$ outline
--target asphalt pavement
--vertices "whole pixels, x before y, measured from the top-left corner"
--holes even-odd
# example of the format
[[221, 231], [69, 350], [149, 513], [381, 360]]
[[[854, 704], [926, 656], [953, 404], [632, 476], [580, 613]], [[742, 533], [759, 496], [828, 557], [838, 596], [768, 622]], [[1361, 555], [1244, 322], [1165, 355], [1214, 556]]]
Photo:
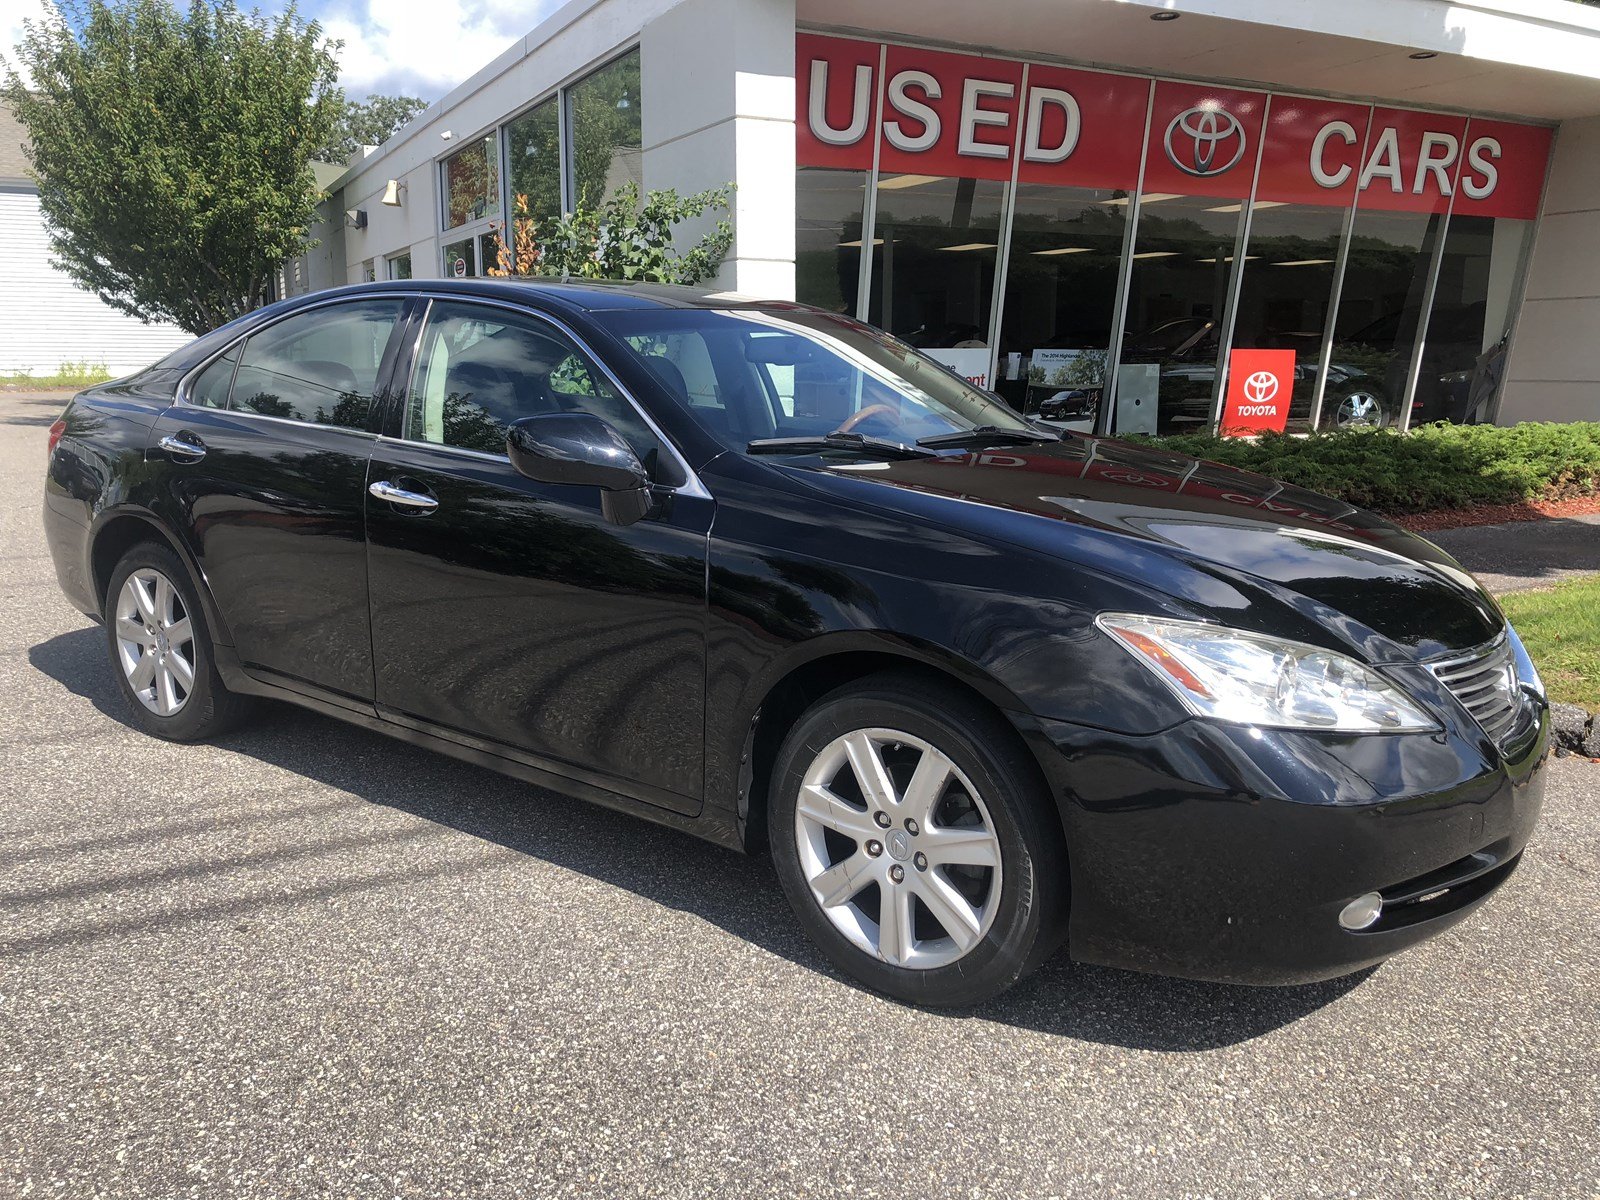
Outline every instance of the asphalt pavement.
[[1448, 552], [1495, 594], [1547, 587], [1575, 577], [1600, 572], [1600, 515], [1586, 515], [1435, 531], [1421, 534]]
[[902, 1007], [845, 983], [802, 938], [767, 864], [288, 707], [268, 707], [253, 726], [214, 745], [168, 746], [125, 724], [99, 630], [59, 597], [38, 521], [46, 428], [61, 402], [0, 395], [0, 967], [0, 1197], [167, 1198], [626, 1196], [1141, 1197], [1600, 1197], [1600, 768], [1571, 759], [1551, 763], [1546, 816], [1518, 874], [1473, 920], [1367, 974], [1321, 986], [1260, 990], [1203, 985], [1054, 962], [994, 1005], [953, 1015]]

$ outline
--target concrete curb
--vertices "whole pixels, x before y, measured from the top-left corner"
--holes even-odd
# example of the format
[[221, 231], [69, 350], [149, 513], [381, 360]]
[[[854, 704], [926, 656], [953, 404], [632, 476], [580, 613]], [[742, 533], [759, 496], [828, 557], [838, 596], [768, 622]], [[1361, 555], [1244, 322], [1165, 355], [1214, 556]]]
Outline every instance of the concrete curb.
[[1592, 714], [1581, 706], [1563, 703], [1551, 704], [1552, 725], [1557, 755], [1572, 753], [1600, 760], [1600, 715]]

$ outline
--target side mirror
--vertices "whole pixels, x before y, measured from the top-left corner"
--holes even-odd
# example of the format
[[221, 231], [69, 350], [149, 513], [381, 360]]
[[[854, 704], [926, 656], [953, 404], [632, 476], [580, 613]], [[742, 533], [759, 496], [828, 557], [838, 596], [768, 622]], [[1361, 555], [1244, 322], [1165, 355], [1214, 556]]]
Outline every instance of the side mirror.
[[558, 413], [524, 418], [512, 424], [507, 431], [506, 452], [514, 468], [523, 476], [542, 483], [593, 486], [601, 489], [605, 517], [619, 524], [630, 524], [648, 514], [651, 508], [649, 475], [635, 452], [609, 423], [588, 413]]

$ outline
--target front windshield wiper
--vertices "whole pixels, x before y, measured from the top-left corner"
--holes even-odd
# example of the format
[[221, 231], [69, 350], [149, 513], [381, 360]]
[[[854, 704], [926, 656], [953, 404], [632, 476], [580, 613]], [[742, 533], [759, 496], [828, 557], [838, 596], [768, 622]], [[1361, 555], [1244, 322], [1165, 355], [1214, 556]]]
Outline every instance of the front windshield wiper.
[[917, 446], [928, 448], [958, 447], [969, 444], [1024, 443], [1028, 444], [1061, 440], [1061, 435], [1055, 431], [1041, 428], [1020, 429], [1008, 428], [992, 425], [981, 425], [974, 428], [927, 436], [917, 440]]
[[851, 432], [832, 432], [821, 436], [787, 437], [760, 439], [749, 442], [745, 450], [751, 455], [817, 452], [840, 450], [888, 458], [903, 459], [937, 457], [934, 449]]

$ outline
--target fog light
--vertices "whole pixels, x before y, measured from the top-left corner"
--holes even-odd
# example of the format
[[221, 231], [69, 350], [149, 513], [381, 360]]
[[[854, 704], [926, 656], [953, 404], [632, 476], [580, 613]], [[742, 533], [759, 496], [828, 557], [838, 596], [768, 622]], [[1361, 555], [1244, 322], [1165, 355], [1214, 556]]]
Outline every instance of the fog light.
[[1383, 902], [1381, 895], [1377, 893], [1368, 893], [1350, 902], [1339, 914], [1339, 922], [1345, 929], [1354, 931], [1368, 928], [1378, 920], [1381, 914]]

